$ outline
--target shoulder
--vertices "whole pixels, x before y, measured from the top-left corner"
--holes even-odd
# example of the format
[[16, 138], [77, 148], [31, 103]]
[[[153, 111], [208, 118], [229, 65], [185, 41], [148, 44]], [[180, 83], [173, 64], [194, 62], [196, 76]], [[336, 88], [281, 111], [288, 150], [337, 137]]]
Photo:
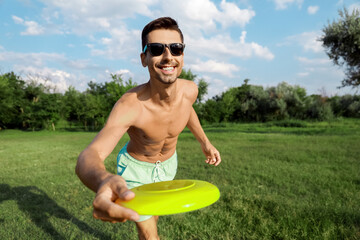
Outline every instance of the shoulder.
[[195, 82], [189, 80], [179, 79], [178, 79], [180, 83], [181, 88], [183, 91], [184, 97], [188, 99], [193, 103], [196, 101], [198, 94], [198, 88]]
[[116, 103], [113, 108], [111, 112], [109, 117], [108, 122], [118, 124], [126, 125], [130, 126], [133, 125], [136, 120], [141, 113], [142, 109], [142, 107], [139, 99], [139, 95], [143, 87], [142, 85], [141, 85], [131, 89], [123, 95], [121, 97]]
[[135, 107], [139, 105], [140, 105], [140, 97], [142, 96], [146, 86], [144, 85], [146, 84], [142, 84], [140, 85], [135, 87], [129, 90], [124, 94], [122, 95], [115, 105], [115, 107], [120, 106], [128, 106]]

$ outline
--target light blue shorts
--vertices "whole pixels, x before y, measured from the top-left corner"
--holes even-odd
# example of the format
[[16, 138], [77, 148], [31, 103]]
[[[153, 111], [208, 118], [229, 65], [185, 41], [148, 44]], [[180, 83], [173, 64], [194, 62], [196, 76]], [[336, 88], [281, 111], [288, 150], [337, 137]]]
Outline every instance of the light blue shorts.
[[[152, 163], [140, 161], [132, 157], [127, 151], [127, 143], [120, 151], [117, 157], [117, 174], [123, 177], [125, 180], [129, 189], [137, 187], [146, 184], [157, 182], [173, 180], [176, 174], [178, 162], [177, 161], [177, 155], [176, 151], [168, 160], [162, 162], [158, 160], [156, 163]], [[138, 222], [144, 221], [152, 217], [148, 215], [144, 216], [143, 214]]]

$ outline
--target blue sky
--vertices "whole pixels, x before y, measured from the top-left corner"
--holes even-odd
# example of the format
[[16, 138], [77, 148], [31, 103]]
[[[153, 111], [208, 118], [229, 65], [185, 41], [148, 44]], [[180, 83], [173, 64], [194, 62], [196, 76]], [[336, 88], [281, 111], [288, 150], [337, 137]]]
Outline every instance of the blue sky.
[[130, 77], [139, 84], [147, 82], [149, 78], [147, 70], [142, 67], [140, 61], [141, 42], [140, 37], [142, 29], [149, 21], [162, 16], [169, 16], [176, 19], [185, 36], [185, 69], [191, 69], [198, 77], [206, 80], [209, 84], [208, 97], [212, 97], [232, 87], [240, 86], [247, 77], [251, 84], [267, 87], [274, 86], [284, 81], [290, 84], [304, 87], [308, 94], [326, 94], [330, 96], [357, 92], [350, 87], [338, 89], [344, 76], [343, 70], [330, 61], [318, 39], [322, 34], [321, 29], [329, 22], [339, 18], [338, 10], [343, 8], [360, 9], [360, 2], [352, 0], [209, 0], [183, 0], [179, 1], [159, 0], [74, 0], [70, 1], [50, 0], [0, 0], [0, 73], [13, 71], [27, 80], [35, 79], [40, 82], [56, 87], [56, 91], [64, 92], [70, 85], [81, 91], [85, 90], [89, 81], [102, 82], [110, 80], [110, 73], [119, 73], [126, 80]]

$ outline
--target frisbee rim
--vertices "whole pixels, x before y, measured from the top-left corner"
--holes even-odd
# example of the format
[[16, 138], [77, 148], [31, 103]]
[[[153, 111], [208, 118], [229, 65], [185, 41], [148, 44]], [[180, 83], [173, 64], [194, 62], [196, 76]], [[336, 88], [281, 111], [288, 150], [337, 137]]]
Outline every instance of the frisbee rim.
[[168, 215], [182, 213], [197, 210], [208, 206], [216, 202], [220, 197], [220, 191], [216, 186], [206, 181], [187, 179], [180, 179], [178, 180], [174, 180], [154, 183], [146, 184], [149, 185], [176, 183], [187, 181], [194, 182], [188, 187], [178, 189], [180, 190], [170, 191], [145, 192], [140, 190], [143, 185], [132, 189], [129, 189], [135, 193], [135, 198], [129, 201], [124, 202], [116, 199], [116, 203], [124, 207], [129, 208], [137, 212], [141, 215]]
[[139, 192], [152, 194], [152, 193], [159, 194], [167, 193], [171, 192], [182, 191], [186, 189], [194, 187], [196, 183], [192, 180], [182, 180], [180, 181], [184, 183], [188, 183], [187, 185], [180, 187], [168, 189], [155, 190], [157, 189], [152, 190], [148, 190], [146, 189], [150, 186], [152, 186], [156, 187], [156, 185], [163, 185], [169, 182], [178, 181], [180, 180], [171, 180], [173, 181], [168, 181], [158, 182], [150, 184], [145, 184], [138, 187], [137, 188], [137, 189]]

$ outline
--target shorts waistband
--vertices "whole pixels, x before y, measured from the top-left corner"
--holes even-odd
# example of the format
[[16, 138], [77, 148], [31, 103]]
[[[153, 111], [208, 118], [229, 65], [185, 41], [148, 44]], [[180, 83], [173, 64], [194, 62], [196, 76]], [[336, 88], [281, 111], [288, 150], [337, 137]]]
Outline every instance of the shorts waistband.
[[[118, 160], [120, 156], [120, 155], [124, 154], [127, 158], [130, 161], [136, 164], [149, 167], [154, 167], [159, 161], [155, 163], [152, 163], [138, 160], [133, 157], [127, 152], [127, 149], [128, 141], [123, 148], [120, 151], [118, 155]], [[171, 164], [172, 162], [177, 160], [177, 152], [175, 151], [173, 155], [168, 159], [160, 163], [164, 166], [168, 165], [166, 164]]]

